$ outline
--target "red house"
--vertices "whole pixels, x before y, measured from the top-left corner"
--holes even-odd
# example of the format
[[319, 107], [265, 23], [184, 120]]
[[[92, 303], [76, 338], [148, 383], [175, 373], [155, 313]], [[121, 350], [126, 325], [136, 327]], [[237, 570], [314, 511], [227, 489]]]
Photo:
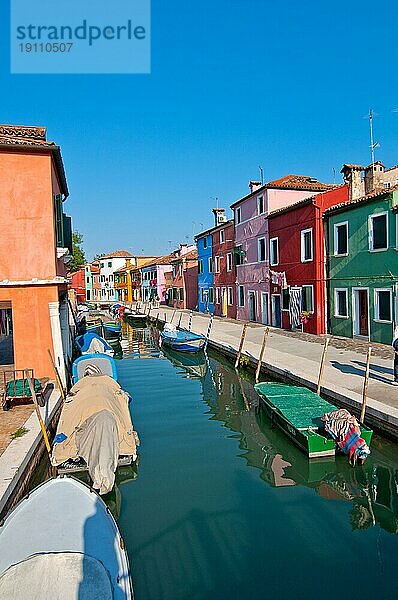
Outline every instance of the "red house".
[[176, 252], [176, 257], [170, 260], [172, 267], [172, 286], [168, 290], [168, 305], [172, 306], [176, 308], [185, 309], [185, 308], [194, 310], [196, 308], [198, 299], [198, 268], [197, 251], [196, 247], [189, 246], [182, 244]]
[[226, 220], [220, 223], [220, 219], [224, 218], [224, 209], [213, 209], [216, 219], [220, 224], [212, 230], [212, 249], [213, 263], [214, 285], [214, 315], [236, 319], [236, 270], [234, 258], [234, 220]]
[[77, 303], [84, 303], [86, 300], [86, 294], [85, 273], [85, 269], [83, 268], [70, 275], [71, 281], [70, 285], [69, 283], [69, 288], [73, 289], [76, 293]]
[[324, 334], [326, 330], [326, 285], [323, 216], [324, 211], [332, 206], [348, 200], [348, 185], [343, 185], [288, 206], [274, 211], [268, 215], [271, 298], [271, 325], [288, 329], [300, 329], [311, 334]]

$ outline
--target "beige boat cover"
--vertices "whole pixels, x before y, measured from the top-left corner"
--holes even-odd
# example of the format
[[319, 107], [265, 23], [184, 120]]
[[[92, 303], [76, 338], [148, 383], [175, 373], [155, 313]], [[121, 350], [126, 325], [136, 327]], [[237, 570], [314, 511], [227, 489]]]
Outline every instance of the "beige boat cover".
[[[101, 459], [96, 455], [103, 449], [109, 448], [109, 461], [114, 453], [112, 440], [102, 438], [113, 431], [112, 426], [105, 414], [99, 415], [103, 410], [113, 415], [116, 424], [118, 439], [118, 455], [130, 455], [135, 459], [139, 442], [138, 436], [133, 427], [128, 405], [128, 397], [117, 382], [107, 375], [85, 376], [75, 384], [70, 391], [63, 406], [56, 434], [63, 434], [67, 437], [64, 441], [55, 444], [52, 452], [53, 464], [58, 465], [69, 459], [75, 459], [82, 455], [90, 467], [87, 457], [93, 464], [101, 464]], [[88, 435], [93, 429], [95, 422], [99, 425], [95, 447], [93, 445], [93, 436]], [[98, 416], [95, 420], [94, 415]]]

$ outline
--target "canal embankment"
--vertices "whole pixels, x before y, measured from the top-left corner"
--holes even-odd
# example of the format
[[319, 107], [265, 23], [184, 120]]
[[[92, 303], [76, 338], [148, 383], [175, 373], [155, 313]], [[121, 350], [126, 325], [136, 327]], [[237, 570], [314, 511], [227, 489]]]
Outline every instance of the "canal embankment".
[[[261, 366], [261, 379], [270, 377], [294, 384], [316, 389], [322, 352], [323, 339], [291, 333], [287, 335], [282, 331], [271, 327]], [[362, 395], [366, 366], [366, 344], [347, 339], [331, 338], [325, 365], [321, 393], [328, 400], [337, 405], [346, 407], [359, 414], [362, 406]], [[392, 385], [393, 375], [393, 350], [386, 346], [377, 345], [370, 363], [370, 374], [367, 395], [366, 422], [381, 433], [398, 440], [398, 388]], [[220, 317], [214, 317], [209, 346], [233, 358], [237, 355], [242, 333], [243, 323]], [[252, 368], [257, 366], [263, 341], [265, 326], [251, 322], [248, 326], [243, 348], [243, 354]], [[189, 320], [189, 311], [176, 311], [169, 307], [162, 306], [151, 311], [152, 318], [166, 319], [187, 328]], [[194, 312], [192, 319], [192, 332], [206, 334], [210, 316]]]

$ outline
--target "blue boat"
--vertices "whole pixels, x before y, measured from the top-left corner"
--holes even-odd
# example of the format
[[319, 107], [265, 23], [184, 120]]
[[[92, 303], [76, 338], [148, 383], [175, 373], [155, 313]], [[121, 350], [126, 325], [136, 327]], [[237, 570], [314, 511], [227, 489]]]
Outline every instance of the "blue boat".
[[206, 341], [205, 335], [199, 334], [195, 334], [185, 329], [178, 330], [166, 323], [165, 329], [160, 333], [160, 337], [162, 345], [168, 346], [168, 347], [181, 352], [198, 352], [204, 348]]
[[72, 367], [72, 375], [73, 383], [75, 383], [84, 377], [87, 369], [100, 374], [108, 375], [117, 381], [118, 380], [117, 373], [116, 364], [113, 358], [107, 354], [95, 353], [82, 355], [74, 361]]
[[75, 342], [79, 349], [82, 355], [87, 354], [99, 353], [106, 354], [113, 356], [114, 354], [114, 350], [101, 336], [94, 332], [91, 331], [86, 333], [75, 338]]

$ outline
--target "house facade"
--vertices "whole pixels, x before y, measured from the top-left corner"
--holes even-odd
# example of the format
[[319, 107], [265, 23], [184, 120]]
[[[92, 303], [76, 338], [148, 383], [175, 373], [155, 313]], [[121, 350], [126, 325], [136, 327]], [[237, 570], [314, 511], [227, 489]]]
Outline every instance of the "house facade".
[[166, 284], [167, 274], [171, 274], [172, 270], [171, 260], [175, 257], [171, 255], [161, 257], [157, 258], [142, 267], [141, 271], [142, 285], [142, 299], [144, 302], [157, 301], [161, 304], [165, 304], [166, 302], [167, 285]]
[[389, 188], [376, 189], [373, 193], [329, 209], [325, 214], [328, 239], [329, 312], [330, 330], [333, 335], [348, 337], [356, 337], [391, 345], [394, 329], [397, 324], [398, 266], [397, 254], [398, 246], [398, 186]]
[[214, 281], [213, 266], [212, 243], [212, 237], [211, 233], [212, 229], [202, 232], [195, 237], [198, 259], [198, 297], [197, 301], [198, 311], [202, 313], [214, 313]]
[[86, 301], [86, 267], [82, 267], [82, 268], [75, 272], [70, 274], [70, 288], [74, 290], [76, 295], [76, 299], [77, 303], [82, 303]]
[[234, 248], [235, 244], [234, 229], [234, 220], [232, 219], [220, 223], [217, 227], [212, 230], [212, 240], [214, 275], [214, 315], [236, 319], [236, 269], [234, 257]]
[[121, 250], [116, 251], [105, 255], [100, 258], [100, 272], [101, 294], [101, 302], [108, 303], [114, 302], [119, 299], [119, 295], [118, 291], [115, 287], [115, 272], [126, 265], [126, 259], [132, 260], [132, 264], [135, 264], [133, 255], [127, 251]]
[[196, 246], [189, 246], [185, 244], [181, 244], [179, 249], [175, 253], [175, 257], [171, 260], [172, 272], [172, 282], [171, 286], [167, 291], [167, 305], [182, 309], [187, 308], [192, 310], [196, 309], [198, 298], [198, 263]]
[[267, 321], [272, 325], [290, 330], [298, 329], [317, 335], [326, 333], [326, 290], [323, 215], [328, 208], [337, 204], [348, 201], [348, 185], [344, 185], [300, 201], [287, 207], [271, 212], [268, 216], [270, 287], [270, 294], [264, 303], [270, 310]]
[[0, 125], [0, 198], [1, 208], [0, 231], [0, 311], [7, 311], [12, 323], [12, 363], [16, 369], [34, 368], [35, 377], [53, 377], [53, 371], [47, 349], [51, 350], [62, 379], [65, 383], [65, 362], [71, 358], [72, 345], [69, 325], [68, 294], [68, 282], [65, 265], [72, 251], [72, 236], [71, 219], [64, 214], [63, 205], [69, 194], [60, 149], [55, 143], [46, 139], [46, 128]]
[[[231, 205], [234, 212], [235, 232], [235, 245], [234, 249], [236, 269], [237, 319], [269, 323], [271, 311], [270, 303], [271, 299], [269, 252], [268, 214], [277, 209], [287, 206], [304, 199], [313, 193], [325, 191], [334, 187], [307, 176], [289, 175], [263, 185], [254, 181], [250, 182], [250, 193]], [[274, 306], [274, 313], [278, 314], [278, 306]], [[274, 302], [279, 302], [276, 294]]]

